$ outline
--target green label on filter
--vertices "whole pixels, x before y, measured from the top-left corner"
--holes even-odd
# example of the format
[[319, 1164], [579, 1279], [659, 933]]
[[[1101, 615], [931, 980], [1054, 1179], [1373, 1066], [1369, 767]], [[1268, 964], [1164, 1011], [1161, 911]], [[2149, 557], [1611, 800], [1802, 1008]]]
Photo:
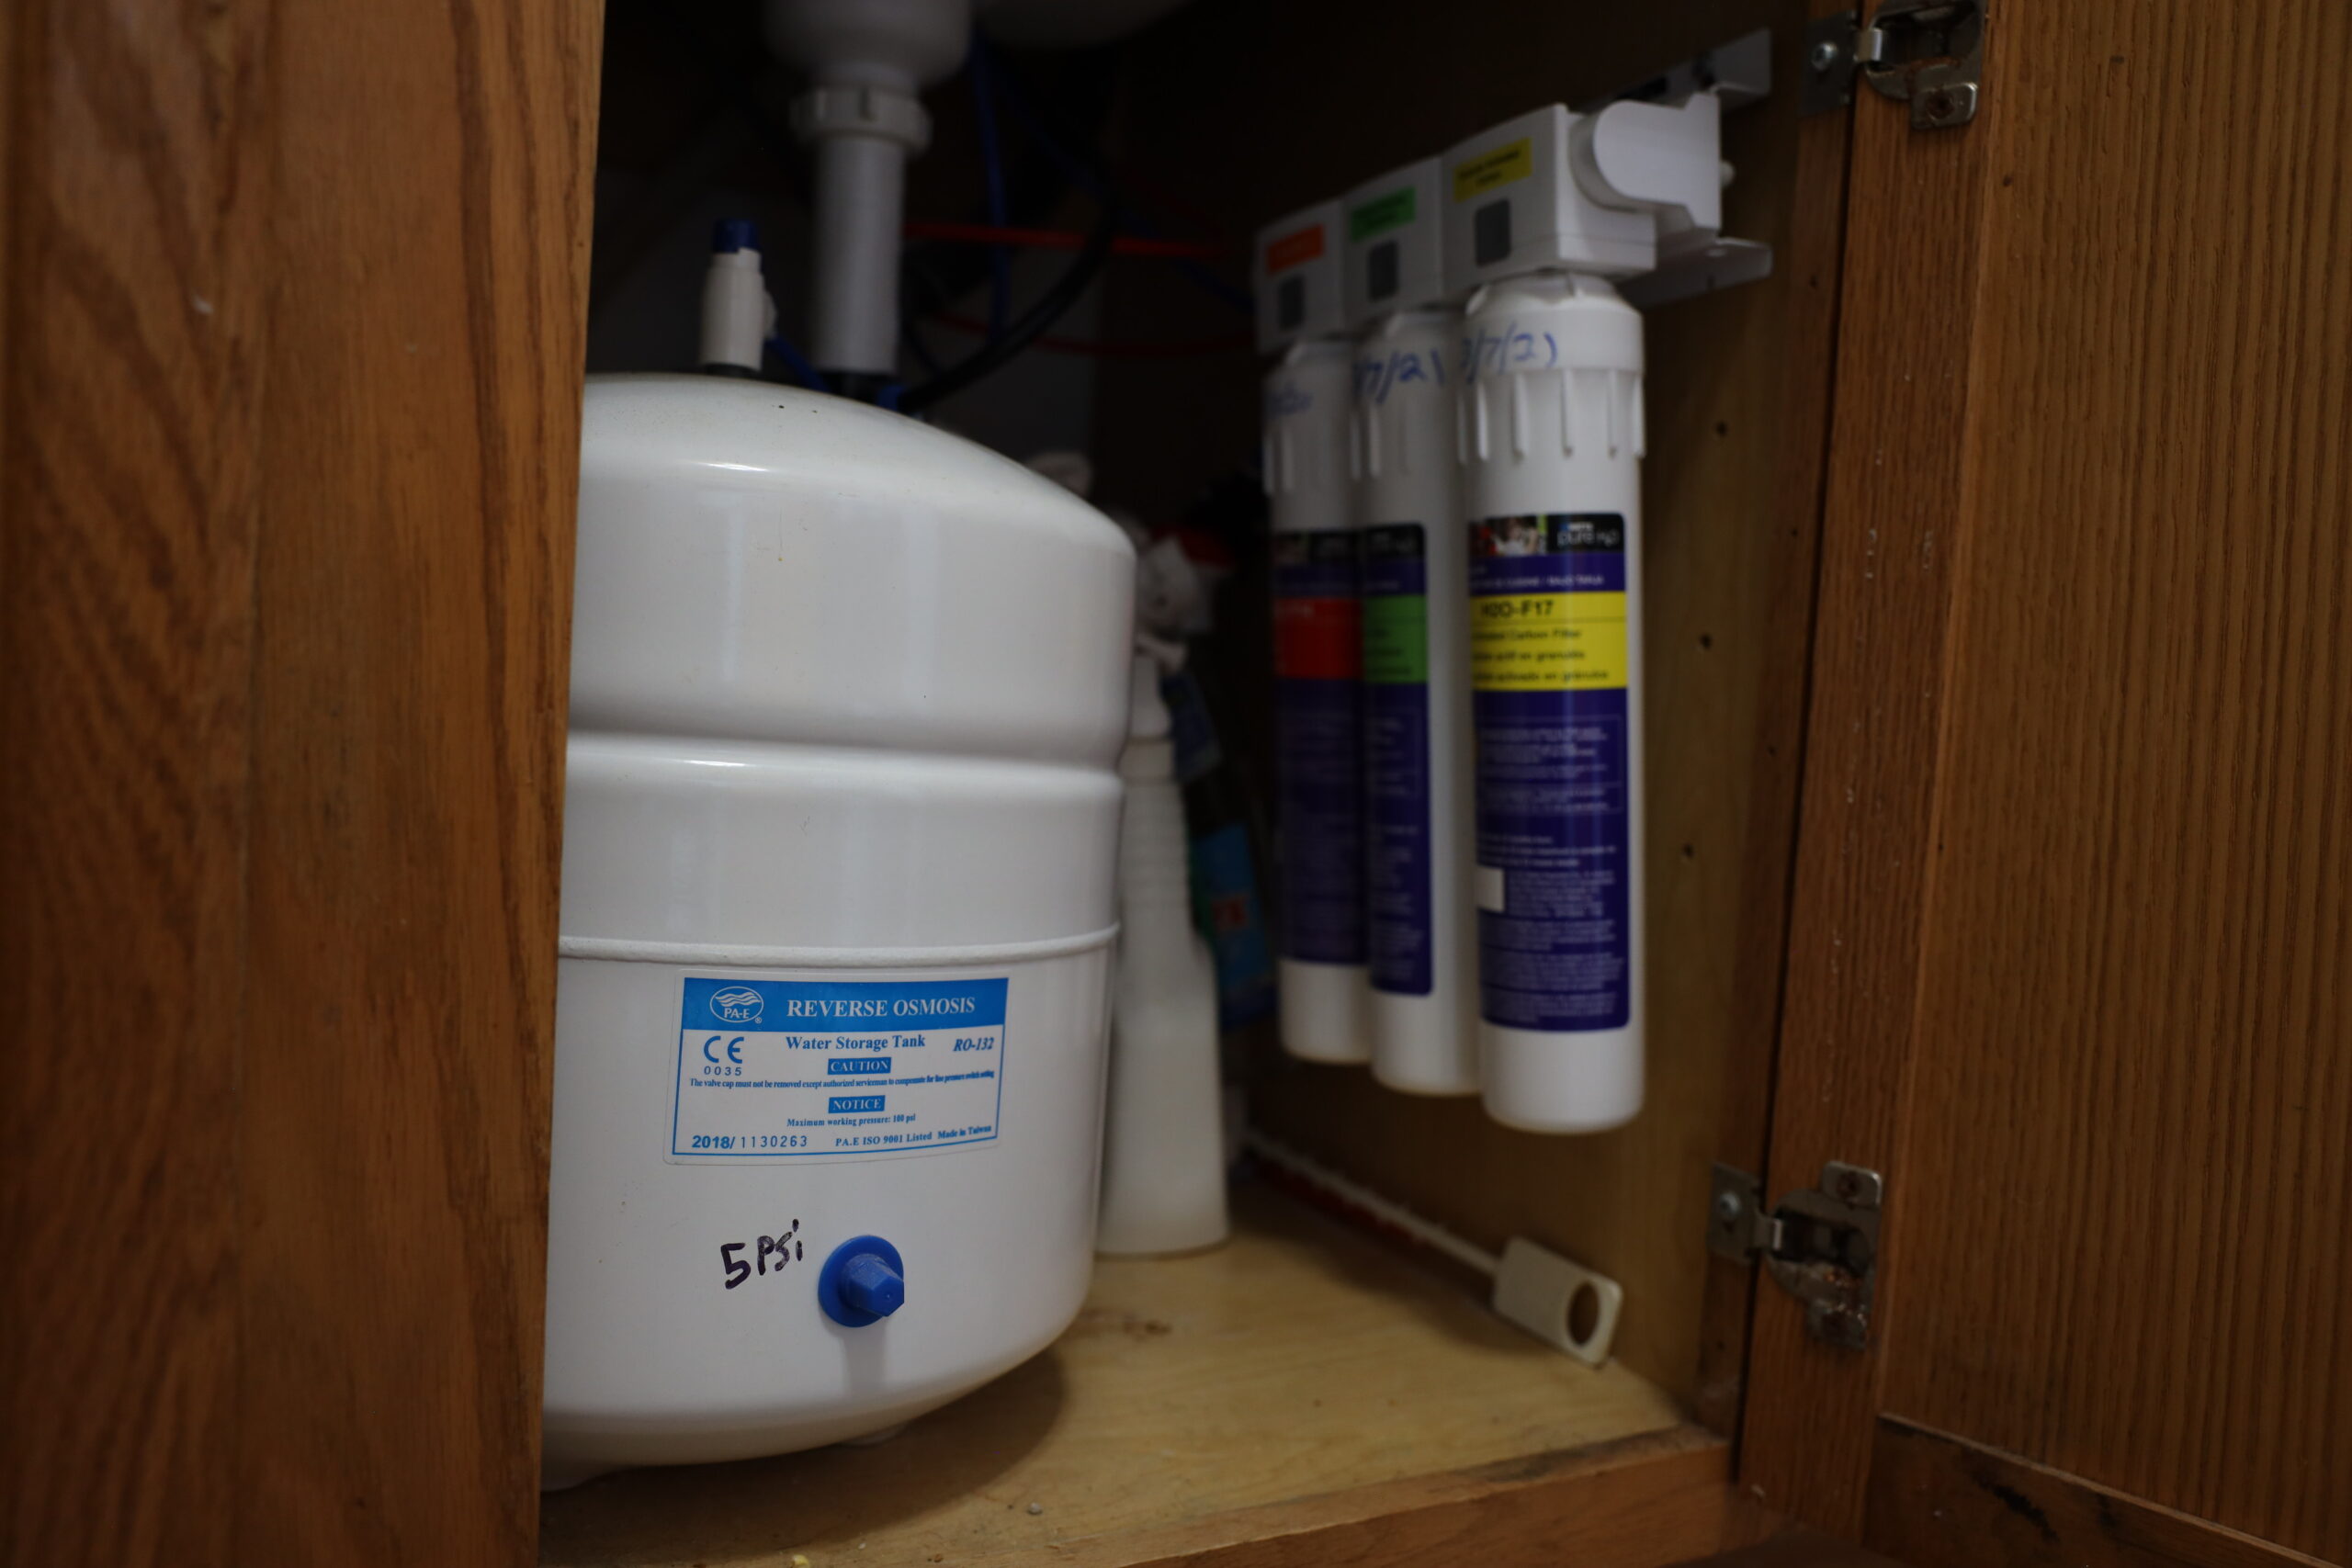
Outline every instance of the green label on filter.
[[1416, 193], [1414, 187], [1407, 186], [1384, 195], [1353, 209], [1349, 213], [1350, 242], [1359, 243], [1410, 222], [1416, 215]]
[[1378, 683], [1424, 682], [1428, 680], [1427, 605], [1426, 596], [1396, 594], [1365, 598], [1362, 609], [1363, 635], [1363, 681]]
[[1363, 681], [1377, 684], [1426, 683], [1429, 677], [1424, 530], [1418, 524], [1374, 525], [1362, 535], [1362, 577]]

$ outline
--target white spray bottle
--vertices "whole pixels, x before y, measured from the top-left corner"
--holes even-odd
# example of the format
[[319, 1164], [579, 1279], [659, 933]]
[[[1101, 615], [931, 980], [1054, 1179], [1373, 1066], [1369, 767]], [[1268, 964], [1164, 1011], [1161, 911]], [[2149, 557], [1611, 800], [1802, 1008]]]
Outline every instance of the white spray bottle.
[[1200, 590], [1193, 570], [1172, 540], [1154, 546], [1138, 536], [1136, 654], [1133, 662], [1129, 739], [1120, 761], [1127, 790], [1119, 848], [1121, 934], [1115, 970], [1097, 1250], [1107, 1255], [1181, 1253], [1216, 1245], [1228, 1235], [1216, 973], [1211, 951], [1192, 920], [1189, 844], [1168, 710], [1159, 693], [1162, 672], [1182, 663], [1183, 645], [1154, 632], [1174, 633], [1186, 622]]

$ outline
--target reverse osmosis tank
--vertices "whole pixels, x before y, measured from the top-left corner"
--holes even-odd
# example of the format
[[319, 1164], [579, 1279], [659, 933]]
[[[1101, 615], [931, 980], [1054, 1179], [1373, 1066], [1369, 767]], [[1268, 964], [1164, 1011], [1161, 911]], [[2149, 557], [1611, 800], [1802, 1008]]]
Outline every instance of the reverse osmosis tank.
[[947, 1402], [1044, 1348], [1074, 1316], [1087, 1287], [1092, 1242], [1136, 562], [1121, 530], [1063, 489], [978, 446], [873, 406], [760, 382], [681, 375], [592, 378], [584, 407], [559, 986], [545, 1382], [545, 1474], [557, 1486], [618, 1466], [727, 1460], [869, 1435]]

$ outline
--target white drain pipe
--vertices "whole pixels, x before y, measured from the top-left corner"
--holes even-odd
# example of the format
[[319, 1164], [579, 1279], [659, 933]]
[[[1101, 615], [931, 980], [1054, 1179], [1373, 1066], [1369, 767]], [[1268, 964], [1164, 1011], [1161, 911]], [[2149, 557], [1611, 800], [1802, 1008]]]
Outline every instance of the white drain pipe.
[[895, 375], [899, 328], [898, 291], [905, 161], [927, 146], [930, 121], [916, 95], [953, 73], [966, 55], [971, 22], [969, 0], [771, 0], [764, 17], [768, 42], [781, 58], [808, 73], [809, 85], [792, 107], [797, 135], [815, 145], [816, 187], [811, 361], [819, 369], [842, 376], [889, 378]]

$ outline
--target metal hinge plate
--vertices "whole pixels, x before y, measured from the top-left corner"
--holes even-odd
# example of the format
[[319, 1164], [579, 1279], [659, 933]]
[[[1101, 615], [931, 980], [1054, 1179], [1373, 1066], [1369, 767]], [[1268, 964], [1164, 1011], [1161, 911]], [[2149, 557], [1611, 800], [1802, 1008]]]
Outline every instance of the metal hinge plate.
[[1878, 1172], [1834, 1161], [1826, 1163], [1818, 1187], [1791, 1193], [1767, 1212], [1757, 1179], [1727, 1166], [1714, 1166], [1709, 1219], [1709, 1251], [1739, 1263], [1762, 1261], [1774, 1280], [1805, 1304], [1807, 1329], [1818, 1339], [1850, 1349], [1867, 1345], [1884, 1185]]
[[1850, 105], [1857, 75], [1883, 96], [1909, 103], [1912, 130], [1939, 130], [1967, 124], [1975, 117], [1982, 87], [1984, 0], [1882, 0], [1867, 26], [1859, 25], [1857, 12], [1846, 11], [1814, 19], [1804, 33], [1806, 76], [1801, 96], [1801, 112], [1817, 112]]
[[1807, 115], [1841, 108], [1852, 103], [1858, 14], [1850, 8], [1815, 18], [1807, 24], [1804, 35], [1804, 74], [1800, 93], [1800, 113]]

